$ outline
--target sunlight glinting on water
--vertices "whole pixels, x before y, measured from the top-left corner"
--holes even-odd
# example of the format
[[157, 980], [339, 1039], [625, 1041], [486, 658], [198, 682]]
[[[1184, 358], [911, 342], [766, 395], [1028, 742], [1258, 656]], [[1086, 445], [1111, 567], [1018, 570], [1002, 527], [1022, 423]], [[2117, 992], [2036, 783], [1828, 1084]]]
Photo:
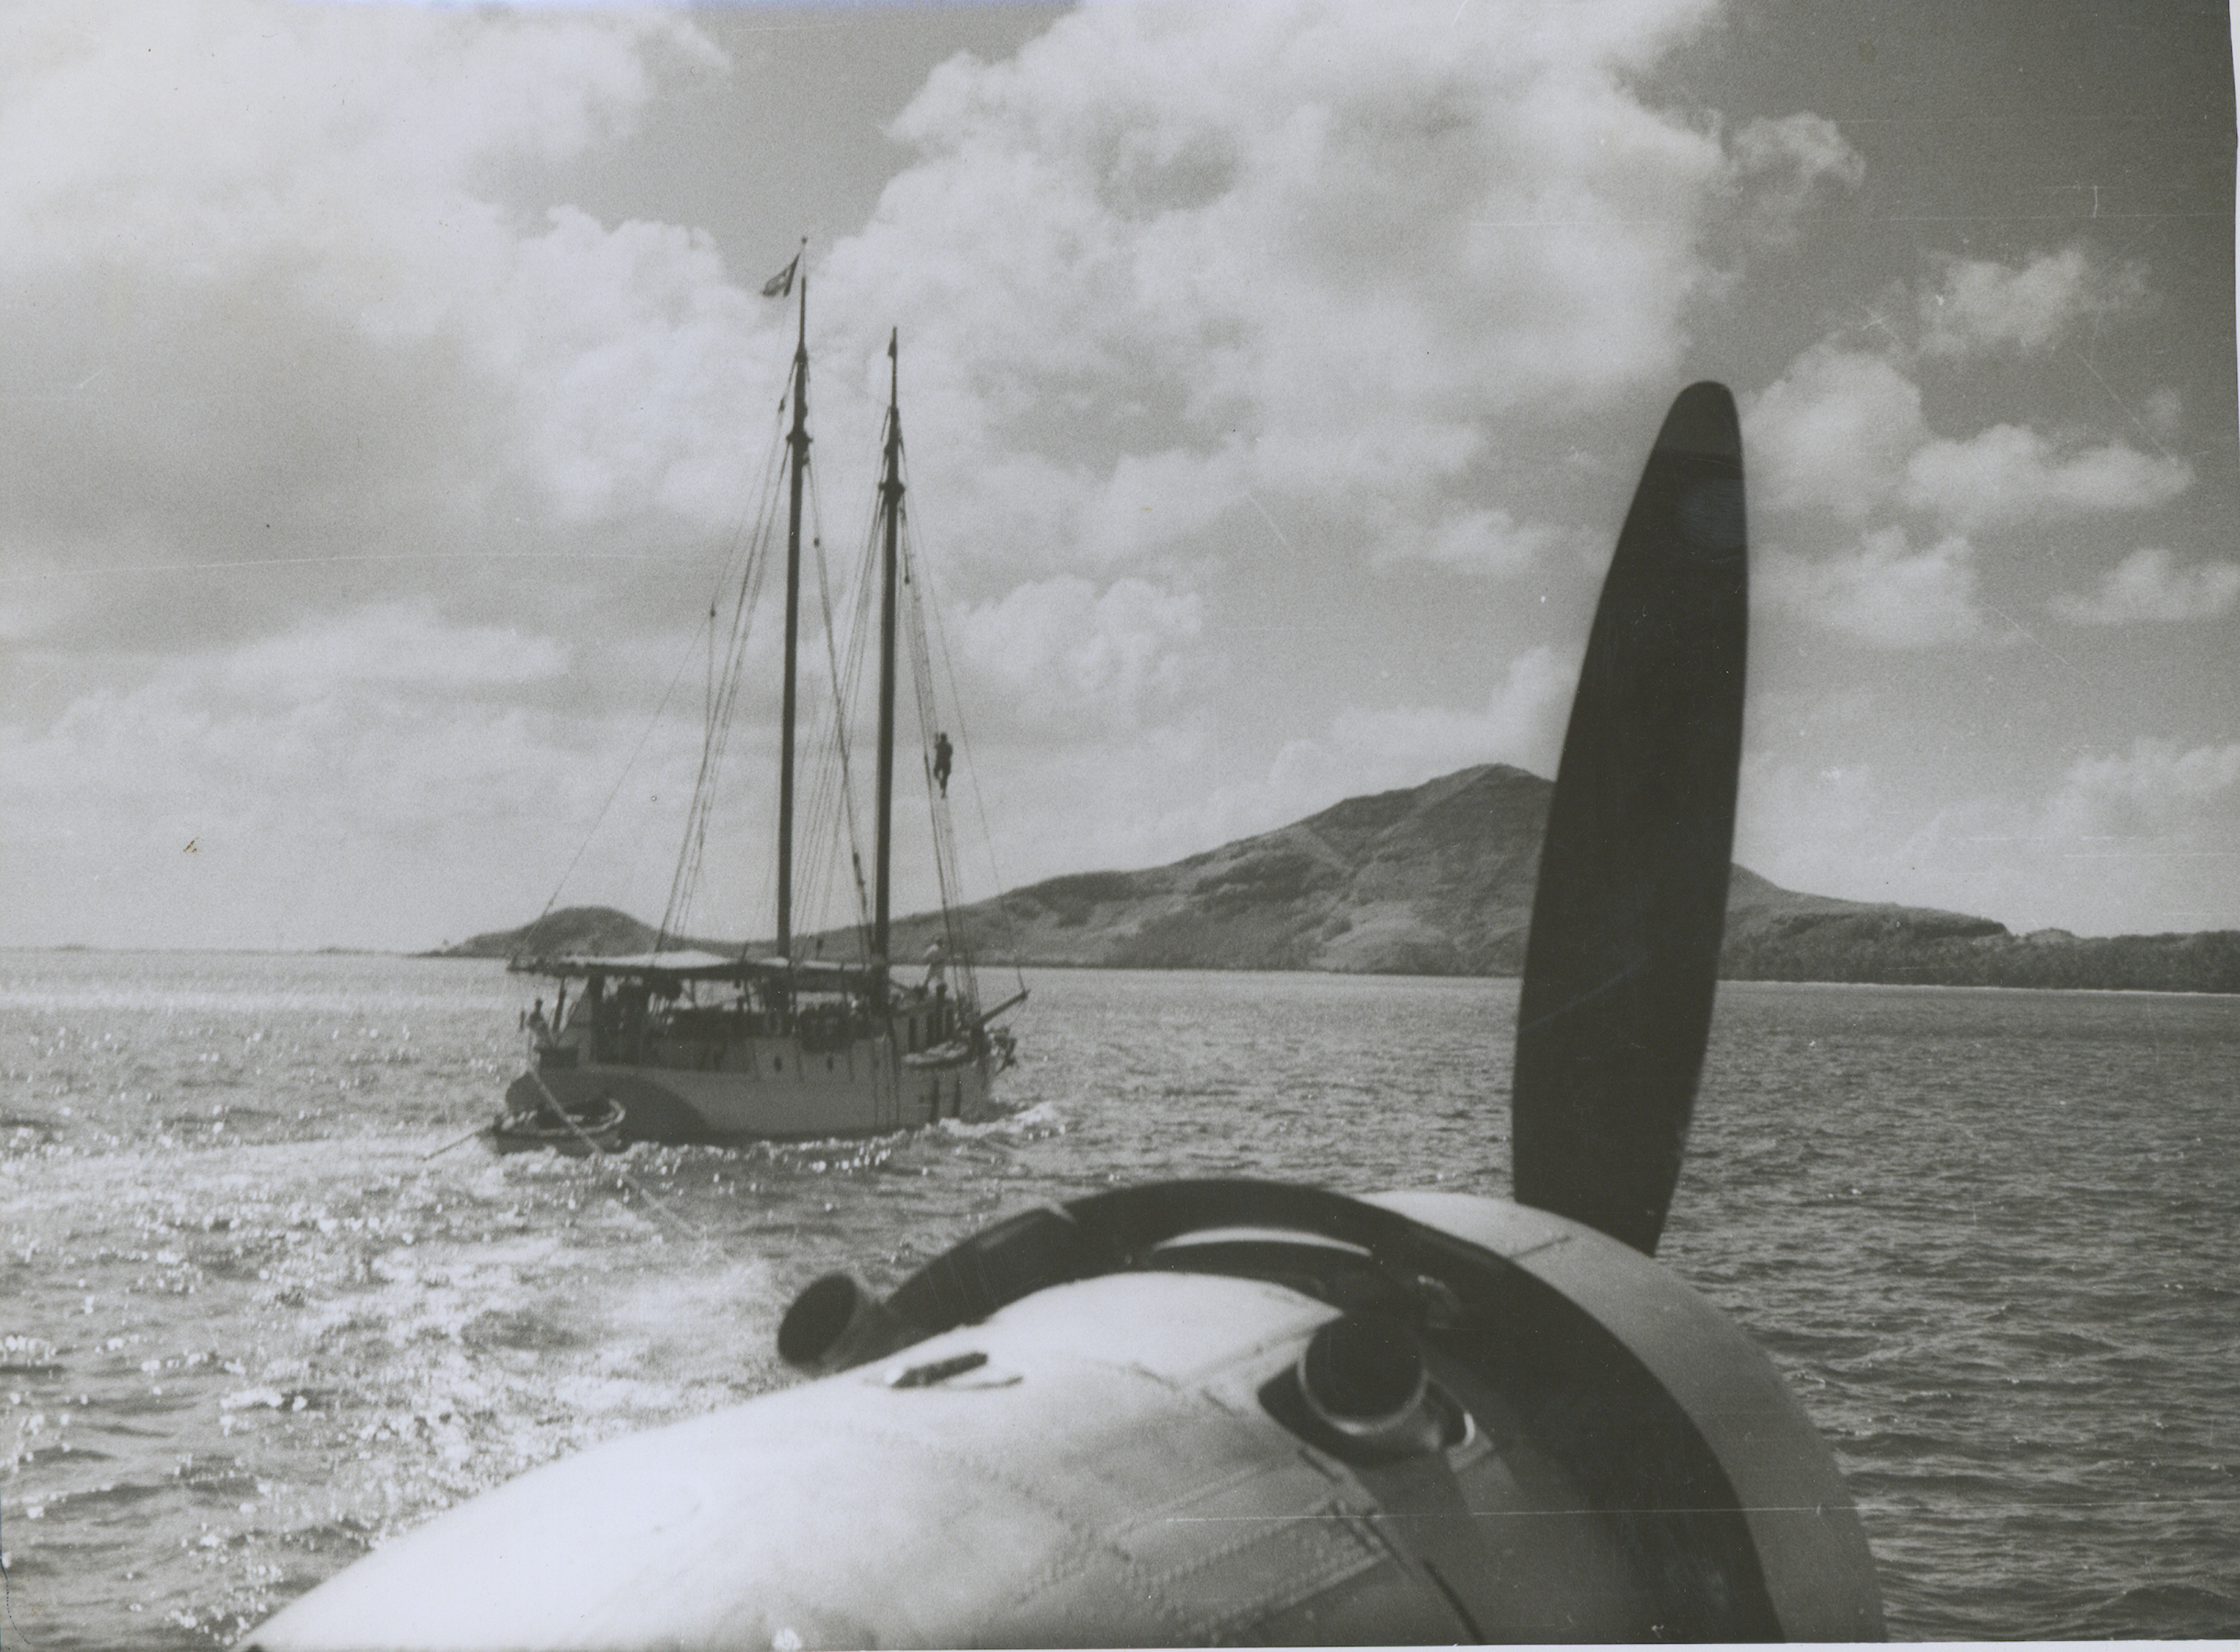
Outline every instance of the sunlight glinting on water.
[[[0, 1335], [0, 1522], [17, 1634], [42, 1648], [218, 1645], [381, 1538], [539, 1462], [627, 1431], [705, 1412], [786, 1380], [772, 1346], [778, 1315], [801, 1284], [840, 1267], [881, 1289], [992, 1217], [1133, 1179], [1245, 1173], [1363, 1190], [1415, 1184], [1503, 1195], [1511, 981], [1040, 972], [999, 1122], [878, 1138], [733, 1150], [636, 1147], [622, 1166], [445, 1144], [490, 1115], [514, 1063], [522, 990], [496, 966], [393, 958], [0, 954], [0, 1217], [10, 1312]], [[2225, 1542], [2240, 1506], [2240, 1445], [2229, 1408], [2240, 1201], [2240, 1000], [2168, 997], [1728, 987], [1664, 1258], [1765, 1345], [1838, 1451], [1878, 1557], [1892, 1633], [1908, 1636], [2216, 1635], [2240, 1626]]]

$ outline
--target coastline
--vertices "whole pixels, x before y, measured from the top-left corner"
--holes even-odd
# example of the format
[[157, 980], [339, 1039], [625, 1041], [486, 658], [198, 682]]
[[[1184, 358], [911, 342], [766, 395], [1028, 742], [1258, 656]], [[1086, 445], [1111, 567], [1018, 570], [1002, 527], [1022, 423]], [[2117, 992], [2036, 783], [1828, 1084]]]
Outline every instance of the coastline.
[[[983, 967], [1105, 974], [1318, 977], [1405, 981], [1514, 981], [1521, 978], [1514, 970], [1424, 971], [1329, 968], [1310, 965], [1272, 966], [1261, 964], [1155, 964], [1031, 958], [987, 960]], [[1813, 990], [1939, 991], [2220, 999], [2240, 997], [2240, 988], [2132, 987], [2083, 983], [2078, 985], [1797, 977], [1721, 973], [1719, 984], [1791, 988]], [[69, 943], [57, 945], [0, 944], [0, 955], [179, 956], [310, 958], [363, 957], [455, 963], [504, 963], [503, 955], [450, 950], [400, 950], [333, 946], [293, 949], [171, 946], [114, 946]], [[2212, 935], [2240, 934], [2222, 931], [2201, 932]], [[2124, 939], [2080, 937], [2081, 941]]]

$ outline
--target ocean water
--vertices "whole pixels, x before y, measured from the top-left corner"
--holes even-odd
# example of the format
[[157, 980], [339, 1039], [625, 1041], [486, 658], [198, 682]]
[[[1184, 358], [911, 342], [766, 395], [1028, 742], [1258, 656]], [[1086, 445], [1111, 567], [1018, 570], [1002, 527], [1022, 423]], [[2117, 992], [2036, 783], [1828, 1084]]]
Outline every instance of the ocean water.
[[[218, 1646], [388, 1535], [561, 1452], [745, 1398], [785, 1380], [772, 1348], [778, 1316], [801, 1284], [841, 1267], [880, 1288], [994, 1216], [1126, 1180], [1220, 1173], [1286, 1177], [1357, 1191], [1417, 1184], [1502, 1193], [1514, 982], [1038, 971], [1001, 1122], [875, 1140], [728, 1151], [641, 1147], [606, 1164], [446, 1145], [487, 1119], [518, 1056], [515, 1017], [530, 994], [496, 965], [396, 958], [17, 953], [0, 954], [0, 1529], [8, 1586], [0, 1647]], [[1727, 987], [1665, 1257], [1762, 1341], [1833, 1445], [1862, 1509], [1897, 1637], [2233, 1635], [2240, 1624], [2240, 999], [1732, 985]]]

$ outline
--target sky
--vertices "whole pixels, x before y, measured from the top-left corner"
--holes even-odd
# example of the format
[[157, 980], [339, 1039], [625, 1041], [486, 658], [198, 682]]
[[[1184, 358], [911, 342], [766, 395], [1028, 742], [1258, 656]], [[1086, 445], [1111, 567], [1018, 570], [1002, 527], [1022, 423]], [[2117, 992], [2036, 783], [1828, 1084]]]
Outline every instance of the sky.
[[[806, 240], [819, 524], [841, 579], [868, 523], [891, 329], [898, 329], [912, 528], [938, 617], [969, 895], [1070, 871], [1157, 865], [1369, 793], [1495, 760], [1553, 775], [1575, 669], [1618, 523], [1669, 397], [1698, 377], [1729, 383], [1743, 406], [1753, 549], [1753, 653], [1737, 859], [1786, 887], [2097, 934], [2240, 928], [2240, 470], [2234, 391], [2232, 59], [2222, 6], [2030, 0], [1356, 0], [1286, 4], [634, 8], [28, 0], [0, 17], [0, 946], [421, 949], [526, 921], [555, 900], [661, 915], [700, 753], [708, 608], [756, 499], [793, 344], [794, 310], [761, 291]], [[772, 622], [753, 632], [698, 932], [767, 934], [777, 698]], [[925, 903], [923, 859], [905, 862], [898, 908]]]

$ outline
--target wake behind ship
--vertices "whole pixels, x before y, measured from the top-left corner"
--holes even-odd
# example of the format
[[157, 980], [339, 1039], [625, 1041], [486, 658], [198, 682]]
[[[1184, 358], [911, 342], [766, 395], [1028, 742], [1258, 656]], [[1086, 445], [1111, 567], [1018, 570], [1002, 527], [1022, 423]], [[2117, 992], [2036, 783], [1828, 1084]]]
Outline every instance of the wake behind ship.
[[[848, 868], [858, 905], [853, 962], [807, 955], [795, 930], [795, 842], [804, 486], [808, 465], [806, 273], [801, 273], [798, 338], [789, 384], [782, 722], [775, 861], [777, 937], [765, 954], [716, 953], [677, 943], [698, 880], [760, 576], [775, 539], [774, 494], [741, 574], [726, 673], [711, 689], [701, 773], [657, 946], [640, 955], [558, 954], [514, 957], [508, 968], [561, 982], [553, 1018], [532, 1018], [529, 1066], [510, 1085], [492, 1137], [498, 1146], [551, 1145], [589, 1152], [629, 1141], [718, 1142], [877, 1133], [947, 1119], [988, 1117], [993, 1077], [1012, 1062], [1013, 1037], [994, 1021], [1026, 999], [1025, 989], [984, 1011], [967, 938], [954, 916], [958, 863], [947, 795], [956, 748], [937, 712], [923, 591], [906, 535], [897, 345], [892, 338], [883, 469], [846, 668], [836, 658], [827, 763], [809, 793], [823, 878]], [[904, 971], [889, 966], [897, 657], [906, 643], [912, 673], [943, 937]], [[847, 728], [853, 685], [860, 679], [876, 600], [876, 769], [872, 886], [864, 887]], [[771, 289], [793, 286], [799, 259]]]

